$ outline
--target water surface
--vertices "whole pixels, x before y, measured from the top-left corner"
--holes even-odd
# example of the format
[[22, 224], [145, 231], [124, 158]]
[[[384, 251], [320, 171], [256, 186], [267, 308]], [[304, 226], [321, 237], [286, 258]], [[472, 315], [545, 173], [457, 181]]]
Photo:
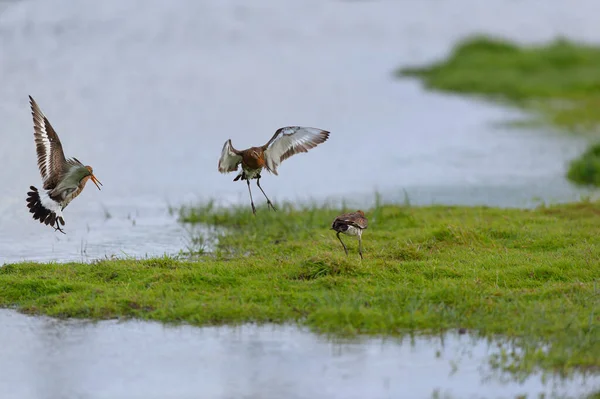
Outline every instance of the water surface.
[[[352, 2], [345, 1], [239, 0], [220, 2], [205, 0], [80, 0], [25, 0], [0, 3], [0, 158], [4, 164], [0, 171], [0, 263], [25, 260], [62, 261], [100, 258], [107, 256], [154, 256], [179, 252], [187, 235], [166, 210], [167, 206], [215, 198], [224, 203], [248, 202], [246, 187], [217, 172], [217, 160], [224, 141], [230, 137], [238, 149], [265, 143], [279, 126], [294, 124], [322, 127], [332, 132], [330, 140], [310, 153], [296, 156], [282, 164], [279, 177], [265, 176], [262, 185], [273, 200], [344, 199], [350, 204], [369, 205], [376, 189], [383, 193], [385, 200], [403, 201], [405, 189], [414, 204], [442, 203], [528, 206], [535, 197], [548, 202], [574, 200], [581, 193], [563, 178], [567, 162], [585, 148], [585, 141], [543, 129], [518, 130], [500, 126], [496, 123], [522, 117], [519, 112], [469, 98], [426, 92], [417, 81], [393, 79], [392, 72], [397, 66], [429, 62], [445, 56], [457, 40], [474, 33], [496, 34], [525, 42], [549, 40], [557, 36], [600, 42], [596, 0], [579, 0], [576, 6], [560, 0], [535, 1], [487, 0], [426, 1], [420, 0]], [[93, 166], [104, 186], [101, 192], [90, 186], [66, 209], [66, 237], [31, 220], [24, 202], [29, 185], [40, 186], [27, 95], [33, 95], [60, 135], [66, 154]]]
[[520, 383], [502, 378], [488, 367], [489, 356], [498, 352], [497, 345], [463, 335], [448, 334], [442, 338], [366, 339], [351, 341], [333, 341], [294, 326], [248, 325], [237, 327], [166, 327], [157, 323], [105, 321], [94, 323], [79, 321], [62, 321], [44, 317], [29, 317], [10, 310], [0, 310], [0, 341], [7, 343], [0, 350], [0, 397], [8, 399], [67, 398], [262, 398], [338, 398], [342, 399], [399, 398], [421, 399], [435, 396], [458, 398], [514, 398], [521, 394], [530, 397], [577, 397], [600, 389], [600, 379], [578, 377], [565, 381], [550, 378], [544, 383], [538, 374]]

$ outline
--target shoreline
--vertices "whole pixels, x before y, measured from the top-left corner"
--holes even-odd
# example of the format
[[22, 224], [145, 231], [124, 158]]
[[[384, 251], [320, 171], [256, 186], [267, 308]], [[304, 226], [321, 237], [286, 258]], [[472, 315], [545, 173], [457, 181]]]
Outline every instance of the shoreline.
[[417, 78], [429, 89], [471, 96], [476, 96], [507, 106], [513, 106], [530, 113], [530, 118], [515, 124], [515, 128], [521, 125], [551, 126], [570, 133], [588, 137], [590, 141], [587, 150], [571, 161], [565, 177], [577, 185], [600, 187], [600, 114], [596, 111], [600, 103], [600, 70], [596, 67], [600, 62], [600, 47], [561, 39], [557, 39], [543, 45], [522, 45], [509, 41], [487, 36], [473, 35], [457, 43], [447, 58], [428, 65], [413, 67], [402, 67], [396, 70], [395, 75], [401, 78]]
[[[218, 239], [215, 253], [197, 254], [191, 261], [169, 258], [103, 260], [91, 263], [19, 263], [0, 267], [0, 305], [30, 314], [42, 314], [60, 318], [112, 319], [127, 318], [201, 326], [249, 323], [294, 323], [320, 333], [342, 336], [375, 335], [392, 336], [463, 329], [486, 338], [498, 335], [515, 341], [524, 354], [508, 368], [521, 372], [540, 369], [562, 373], [600, 370], [600, 345], [595, 337], [600, 323], [600, 238], [596, 235], [600, 216], [600, 202], [584, 202], [540, 207], [535, 210], [448, 206], [416, 207], [380, 204], [366, 211], [370, 226], [363, 235], [365, 260], [360, 261], [354, 237], [343, 237], [349, 251], [347, 258], [328, 224], [344, 209], [276, 204], [278, 213], [259, 207], [255, 218], [247, 206], [222, 209], [209, 205], [181, 209], [181, 222], [208, 225], [213, 236], [199, 236], [198, 243]], [[548, 351], [540, 351], [541, 345], [548, 345]]]

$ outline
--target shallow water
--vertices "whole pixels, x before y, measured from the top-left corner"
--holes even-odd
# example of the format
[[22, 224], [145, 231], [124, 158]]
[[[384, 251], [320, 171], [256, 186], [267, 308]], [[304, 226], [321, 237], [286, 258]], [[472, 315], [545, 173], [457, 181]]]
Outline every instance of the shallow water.
[[536, 398], [539, 394], [575, 397], [600, 389], [600, 379], [578, 377], [565, 381], [550, 378], [545, 384], [537, 374], [521, 383], [504, 379], [489, 369], [487, 359], [498, 350], [496, 345], [464, 335], [448, 334], [443, 338], [369, 339], [350, 341], [331, 340], [292, 326], [191, 327], [166, 327], [157, 323], [104, 321], [95, 323], [79, 321], [63, 321], [42, 317], [29, 317], [10, 310], [0, 310], [0, 340], [11, 345], [3, 345], [0, 351], [0, 397], [25, 399], [44, 398], [243, 398], [412, 398], [431, 398], [435, 394], [457, 398], [515, 398], [518, 394]]
[[[107, 256], [152, 256], [177, 253], [188, 236], [166, 210], [168, 204], [174, 205], [215, 198], [225, 203], [248, 202], [246, 187], [215, 170], [223, 142], [229, 137], [238, 148], [265, 143], [281, 125], [304, 124], [332, 130], [331, 140], [307, 154], [299, 155], [283, 163], [278, 177], [266, 176], [262, 185], [273, 200], [346, 199], [349, 204], [368, 205], [378, 189], [386, 200], [403, 201], [405, 189], [413, 204], [441, 203], [528, 206], [535, 197], [550, 202], [576, 199], [581, 192], [564, 180], [565, 164], [584, 148], [585, 140], [543, 130], [515, 130], [495, 123], [522, 117], [519, 112], [468, 98], [424, 91], [418, 81], [393, 79], [392, 72], [397, 66], [427, 62], [445, 56], [457, 39], [480, 31], [528, 42], [547, 40], [559, 35], [590, 41], [600, 41], [595, 0], [579, 0], [576, 8], [562, 0], [532, 1], [491, 0], [421, 1], [325, 1], [259, 0], [255, 1], [161, 0], [21, 0], [0, 3], [0, 158], [4, 164], [0, 171], [0, 263], [25, 260], [60, 261], [101, 258]], [[104, 186], [101, 192], [90, 186], [66, 209], [66, 237], [32, 220], [24, 203], [29, 185], [40, 186], [27, 95], [33, 95], [61, 137], [66, 153], [92, 166]]]

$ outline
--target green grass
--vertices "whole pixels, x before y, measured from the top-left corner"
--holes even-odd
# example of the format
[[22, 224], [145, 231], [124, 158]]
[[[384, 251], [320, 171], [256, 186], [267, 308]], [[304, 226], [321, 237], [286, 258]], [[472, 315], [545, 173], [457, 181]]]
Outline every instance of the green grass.
[[587, 185], [600, 186], [600, 144], [596, 144], [591, 147], [577, 159], [572, 161], [568, 172], [569, 179], [578, 183]]
[[538, 367], [563, 372], [575, 370], [600, 371], [600, 203], [586, 202], [528, 210], [434, 206], [426, 207], [379, 206], [366, 212], [371, 224], [364, 236], [365, 260], [359, 261], [356, 238], [344, 237], [351, 254], [346, 257], [329, 224], [342, 211], [316, 207], [298, 208], [280, 204], [277, 213], [260, 208], [255, 218], [247, 207], [220, 210], [209, 206], [181, 211], [183, 221], [212, 225], [219, 239], [216, 252], [185, 261], [166, 258], [143, 260], [107, 260], [89, 264], [11, 264], [0, 268], [0, 306], [17, 308], [23, 312], [55, 316], [99, 319], [127, 317], [197, 325], [233, 324], [251, 322], [295, 322], [319, 332], [340, 335], [370, 334], [399, 335], [410, 333], [438, 333], [451, 329], [465, 328], [477, 335], [506, 337], [517, 348], [525, 349], [523, 356], [500, 356], [500, 365], [514, 371], [531, 371]]
[[[600, 128], [600, 47], [559, 40], [540, 46], [522, 46], [503, 40], [484, 37], [473, 37], [459, 43], [447, 59], [429, 66], [402, 68], [397, 71], [397, 75], [417, 77], [423, 80], [426, 87], [437, 90], [481, 96], [521, 107], [531, 111], [543, 120], [562, 129], [587, 133], [596, 138]], [[592, 154], [573, 161], [567, 177], [576, 183], [600, 186], [600, 155]]]

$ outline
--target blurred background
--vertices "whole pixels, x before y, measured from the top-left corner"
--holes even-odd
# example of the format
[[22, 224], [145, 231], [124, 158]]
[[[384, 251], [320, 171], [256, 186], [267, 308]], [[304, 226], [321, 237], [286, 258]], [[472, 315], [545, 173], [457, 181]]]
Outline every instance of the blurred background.
[[[548, 129], [515, 129], [502, 123], [520, 117], [519, 111], [472, 98], [425, 91], [418, 80], [396, 78], [393, 73], [398, 67], [432, 62], [446, 57], [458, 40], [478, 32], [528, 43], [544, 42], [559, 36], [589, 42], [600, 42], [597, 0], [580, 0], [575, 4], [559, 0], [391, 0], [387, 1], [265, 0], [246, 1], [162, 0], [0, 0], [0, 195], [0, 262], [89, 260], [110, 256], [154, 256], [179, 253], [189, 236], [168, 208], [215, 199], [221, 204], [248, 203], [246, 184], [231, 182], [235, 175], [219, 175], [216, 164], [223, 144], [230, 137], [237, 149], [264, 144], [279, 126], [304, 125], [331, 130], [330, 140], [308, 153], [284, 161], [277, 176], [263, 175], [262, 186], [274, 201], [345, 201], [352, 206], [369, 207], [377, 190], [385, 201], [418, 204], [477, 204], [524, 207], [540, 202], [571, 201], [586, 193], [565, 181], [566, 163], [586, 148], [584, 139]], [[92, 166], [104, 186], [100, 193], [92, 184], [65, 210], [66, 236], [32, 220], [24, 201], [30, 184], [40, 187], [28, 94], [34, 97], [60, 136], [66, 154]]]

